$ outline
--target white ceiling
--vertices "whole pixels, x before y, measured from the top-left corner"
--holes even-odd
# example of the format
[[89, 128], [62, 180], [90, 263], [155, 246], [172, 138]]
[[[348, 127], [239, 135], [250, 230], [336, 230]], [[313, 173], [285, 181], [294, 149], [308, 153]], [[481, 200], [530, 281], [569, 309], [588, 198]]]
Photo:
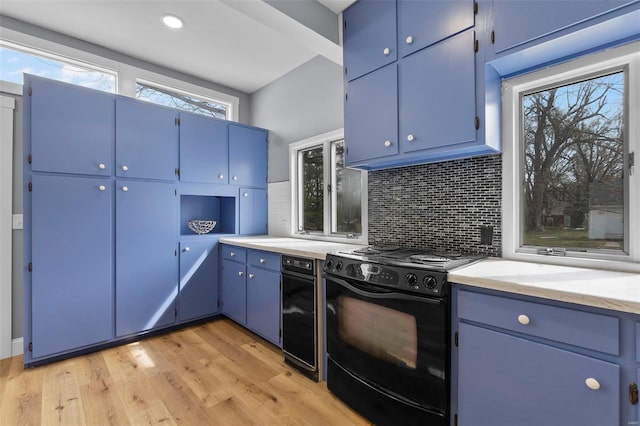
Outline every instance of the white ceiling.
[[[337, 63], [341, 63], [341, 47], [260, 0], [26, 0], [1, 0], [0, 13], [13, 18], [102, 46], [143, 60], [173, 69], [248, 93], [257, 90], [318, 55], [322, 55]], [[179, 30], [167, 29], [160, 20], [166, 14], [173, 14], [183, 19], [184, 27]], [[337, 14], [356, 0], [318, 0]]]

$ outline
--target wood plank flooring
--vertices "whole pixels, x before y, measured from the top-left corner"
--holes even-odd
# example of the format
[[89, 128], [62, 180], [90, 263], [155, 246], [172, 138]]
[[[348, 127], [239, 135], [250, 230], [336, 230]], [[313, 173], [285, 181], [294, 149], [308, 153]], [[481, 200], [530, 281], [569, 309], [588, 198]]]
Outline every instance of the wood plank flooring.
[[22, 356], [0, 360], [0, 424], [5, 425], [251, 425], [365, 425], [370, 424], [332, 395], [324, 382], [314, 383], [284, 363], [282, 354], [277, 348], [226, 319], [222, 319], [137, 342], [31, 369], [23, 369]]

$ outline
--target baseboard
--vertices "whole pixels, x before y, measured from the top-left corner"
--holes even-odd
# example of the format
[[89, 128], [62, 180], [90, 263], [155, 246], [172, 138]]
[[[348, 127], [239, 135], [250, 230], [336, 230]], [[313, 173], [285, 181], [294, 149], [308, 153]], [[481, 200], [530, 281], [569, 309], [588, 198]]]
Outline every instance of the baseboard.
[[21, 355], [23, 354], [23, 338], [12, 339], [12, 356]]

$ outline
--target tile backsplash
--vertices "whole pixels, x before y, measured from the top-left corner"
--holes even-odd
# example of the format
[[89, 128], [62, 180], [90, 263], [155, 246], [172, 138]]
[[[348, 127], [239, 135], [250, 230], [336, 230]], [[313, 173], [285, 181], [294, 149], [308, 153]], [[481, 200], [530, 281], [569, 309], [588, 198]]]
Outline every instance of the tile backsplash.
[[[439, 251], [459, 251], [495, 256], [501, 256], [501, 155], [493, 155], [481, 157], [369, 172], [368, 204], [369, 214], [368, 234], [370, 244], [395, 245]], [[481, 244], [481, 227], [493, 227], [491, 244]]]

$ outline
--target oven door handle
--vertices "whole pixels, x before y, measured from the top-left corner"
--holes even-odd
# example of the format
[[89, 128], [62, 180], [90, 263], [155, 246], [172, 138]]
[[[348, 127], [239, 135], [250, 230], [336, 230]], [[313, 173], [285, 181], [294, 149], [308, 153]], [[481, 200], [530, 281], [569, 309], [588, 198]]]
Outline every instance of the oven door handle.
[[392, 291], [376, 293], [363, 290], [355, 285], [348, 282], [342, 279], [334, 277], [327, 277], [327, 279], [363, 297], [379, 299], [387, 299], [391, 296], [393, 299], [397, 299], [427, 303], [434, 304], [442, 304], [442, 299], [434, 298], [427, 296], [423, 297], [394, 292]]

